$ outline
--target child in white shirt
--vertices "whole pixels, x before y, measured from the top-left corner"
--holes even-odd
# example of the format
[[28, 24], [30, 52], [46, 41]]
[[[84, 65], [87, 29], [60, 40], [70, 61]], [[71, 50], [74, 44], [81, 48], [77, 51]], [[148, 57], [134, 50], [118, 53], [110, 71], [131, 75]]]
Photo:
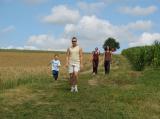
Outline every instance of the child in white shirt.
[[54, 54], [54, 59], [51, 61], [52, 71], [53, 78], [56, 80], [58, 79], [59, 69], [60, 65], [61, 66], [59, 58], [57, 54], [55, 56]]

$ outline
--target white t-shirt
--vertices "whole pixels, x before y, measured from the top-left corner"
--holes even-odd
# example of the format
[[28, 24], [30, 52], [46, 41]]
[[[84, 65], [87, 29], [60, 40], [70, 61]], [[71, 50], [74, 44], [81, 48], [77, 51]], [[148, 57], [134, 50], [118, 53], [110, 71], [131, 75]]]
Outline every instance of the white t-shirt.
[[52, 65], [52, 70], [59, 71], [59, 66], [61, 66], [60, 61], [58, 60], [54, 60], [54, 59], [51, 61]]

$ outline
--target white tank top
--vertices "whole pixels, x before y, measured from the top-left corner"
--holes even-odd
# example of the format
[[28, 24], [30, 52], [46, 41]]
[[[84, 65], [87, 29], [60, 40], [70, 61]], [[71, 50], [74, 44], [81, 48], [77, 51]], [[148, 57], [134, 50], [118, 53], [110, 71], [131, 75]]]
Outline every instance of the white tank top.
[[69, 61], [70, 65], [76, 64], [80, 64], [80, 60], [79, 56], [80, 58], [79, 53], [80, 49], [79, 46], [75, 46], [77, 47], [71, 47], [69, 48], [70, 54], [70, 56]]

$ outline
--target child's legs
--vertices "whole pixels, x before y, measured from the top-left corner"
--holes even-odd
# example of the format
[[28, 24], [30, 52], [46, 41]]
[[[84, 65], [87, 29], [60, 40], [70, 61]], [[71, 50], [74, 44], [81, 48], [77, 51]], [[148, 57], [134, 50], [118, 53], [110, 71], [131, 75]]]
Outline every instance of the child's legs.
[[56, 81], [58, 78], [58, 71], [52, 70], [53, 77]]
[[55, 81], [56, 79], [57, 81], [58, 77], [59, 72], [57, 70], [56, 73], [54, 77], [55, 77]]

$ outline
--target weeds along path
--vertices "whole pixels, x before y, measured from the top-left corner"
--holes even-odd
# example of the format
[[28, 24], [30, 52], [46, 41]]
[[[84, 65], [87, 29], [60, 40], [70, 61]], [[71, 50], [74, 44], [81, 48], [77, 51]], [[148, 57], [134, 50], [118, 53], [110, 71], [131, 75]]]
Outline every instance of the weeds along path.
[[92, 70], [87, 70], [81, 73], [81, 77], [84, 77], [84, 80], [87, 80], [89, 85], [94, 85], [92, 86], [100, 85], [104, 85], [107, 84], [105, 85], [112, 83], [116, 84], [117, 83], [121, 84], [119, 83], [126, 85], [124, 84], [128, 82], [132, 82], [133, 81], [129, 79], [136, 79], [140, 76], [141, 76], [142, 73], [140, 72], [132, 71], [130, 66], [127, 60], [124, 56], [120, 55], [114, 55], [112, 61], [111, 66], [110, 73], [109, 75], [105, 75], [104, 73], [103, 60], [100, 60], [99, 66], [98, 73], [97, 75], [92, 75]]

